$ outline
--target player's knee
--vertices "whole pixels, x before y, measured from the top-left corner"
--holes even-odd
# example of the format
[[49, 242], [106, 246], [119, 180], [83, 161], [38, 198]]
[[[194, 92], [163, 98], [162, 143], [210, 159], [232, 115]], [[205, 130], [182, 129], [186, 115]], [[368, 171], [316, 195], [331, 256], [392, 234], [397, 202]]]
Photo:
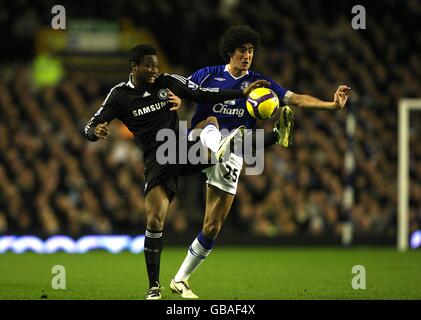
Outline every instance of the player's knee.
[[164, 223], [164, 219], [160, 218], [162, 217], [154, 216], [149, 216], [147, 220], [147, 229], [150, 230], [157, 230], [159, 231], [163, 229]]
[[205, 124], [205, 126], [209, 124], [213, 124], [215, 127], [219, 129], [219, 124], [217, 118], [213, 116], [208, 116], [210, 117], [207, 117]]
[[212, 239], [216, 239], [221, 229], [222, 225], [222, 223], [214, 221], [206, 223], [205, 223], [203, 227], [203, 234], [208, 238]]
[[148, 210], [147, 215], [147, 228], [150, 230], [162, 230], [164, 225], [165, 215], [165, 211], [160, 208], [156, 208]]

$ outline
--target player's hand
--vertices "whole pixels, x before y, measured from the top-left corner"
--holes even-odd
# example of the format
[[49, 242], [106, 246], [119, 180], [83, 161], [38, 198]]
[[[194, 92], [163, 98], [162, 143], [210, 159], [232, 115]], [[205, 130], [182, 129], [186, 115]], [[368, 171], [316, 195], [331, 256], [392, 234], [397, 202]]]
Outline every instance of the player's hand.
[[346, 104], [347, 100], [352, 93], [352, 92], [351, 88], [345, 85], [340, 85], [335, 93], [334, 98], [334, 105], [335, 109], [340, 109], [344, 108], [345, 104]]
[[181, 104], [181, 99], [168, 89], [168, 100], [172, 106], [170, 109], [170, 111], [177, 110], [180, 108]]
[[259, 88], [260, 87], [267, 87], [271, 84], [266, 80], [257, 80], [249, 85], [248, 87], [243, 90], [244, 95], [247, 96], [255, 89]]
[[109, 122], [104, 122], [106, 123], [99, 124], [95, 127], [95, 131], [94, 132], [95, 136], [96, 136], [101, 139], [106, 139], [109, 134], [108, 123]]

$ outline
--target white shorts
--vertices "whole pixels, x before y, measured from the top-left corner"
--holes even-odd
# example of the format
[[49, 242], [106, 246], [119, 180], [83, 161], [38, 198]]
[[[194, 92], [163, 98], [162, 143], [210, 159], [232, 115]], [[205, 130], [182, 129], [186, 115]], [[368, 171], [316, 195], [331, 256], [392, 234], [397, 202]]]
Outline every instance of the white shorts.
[[227, 161], [223, 161], [222, 163], [218, 163], [202, 171], [207, 175], [207, 179], [206, 183], [214, 186], [228, 193], [235, 195], [237, 190], [238, 184], [239, 179], [243, 165], [243, 158], [237, 155], [232, 152], [229, 157]]

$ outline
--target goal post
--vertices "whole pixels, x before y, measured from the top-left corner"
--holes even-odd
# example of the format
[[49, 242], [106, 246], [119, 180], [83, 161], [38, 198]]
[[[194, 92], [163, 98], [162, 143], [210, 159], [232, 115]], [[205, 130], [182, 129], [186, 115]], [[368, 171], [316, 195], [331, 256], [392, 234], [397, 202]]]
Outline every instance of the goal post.
[[409, 237], [409, 179], [410, 181], [409, 173], [409, 140], [410, 118], [410, 111], [421, 110], [421, 99], [400, 99], [398, 107], [398, 148], [398, 179], [397, 183], [398, 197], [398, 219], [397, 242], [397, 249], [400, 251], [405, 251], [408, 249]]

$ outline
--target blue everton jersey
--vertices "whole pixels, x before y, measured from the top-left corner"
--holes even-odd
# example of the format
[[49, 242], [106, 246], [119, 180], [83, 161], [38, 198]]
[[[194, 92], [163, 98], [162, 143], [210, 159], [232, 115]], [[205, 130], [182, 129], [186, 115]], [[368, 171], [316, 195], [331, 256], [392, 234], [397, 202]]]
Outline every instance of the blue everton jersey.
[[[211, 66], [200, 69], [190, 76], [190, 80], [202, 87], [226, 89], [243, 89], [256, 80], [266, 80], [270, 82], [269, 88], [276, 93], [281, 104], [287, 90], [274, 81], [256, 72], [250, 70], [244, 75], [240, 77], [235, 77], [228, 72], [227, 65], [220, 65], [218, 66]], [[191, 122], [191, 128], [193, 128], [200, 122], [204, 120], [209, 116], [215, 116], [218, 120], [221, 129], [226, 129], [231, 130], [243, 125], [250, 129], [255, 127], [257, 120], [252, 117], [248, 112], [246, 106], [246, 97], [240, 99], [232, 100], [214, 104], [197, 104], [194, 115]]]

